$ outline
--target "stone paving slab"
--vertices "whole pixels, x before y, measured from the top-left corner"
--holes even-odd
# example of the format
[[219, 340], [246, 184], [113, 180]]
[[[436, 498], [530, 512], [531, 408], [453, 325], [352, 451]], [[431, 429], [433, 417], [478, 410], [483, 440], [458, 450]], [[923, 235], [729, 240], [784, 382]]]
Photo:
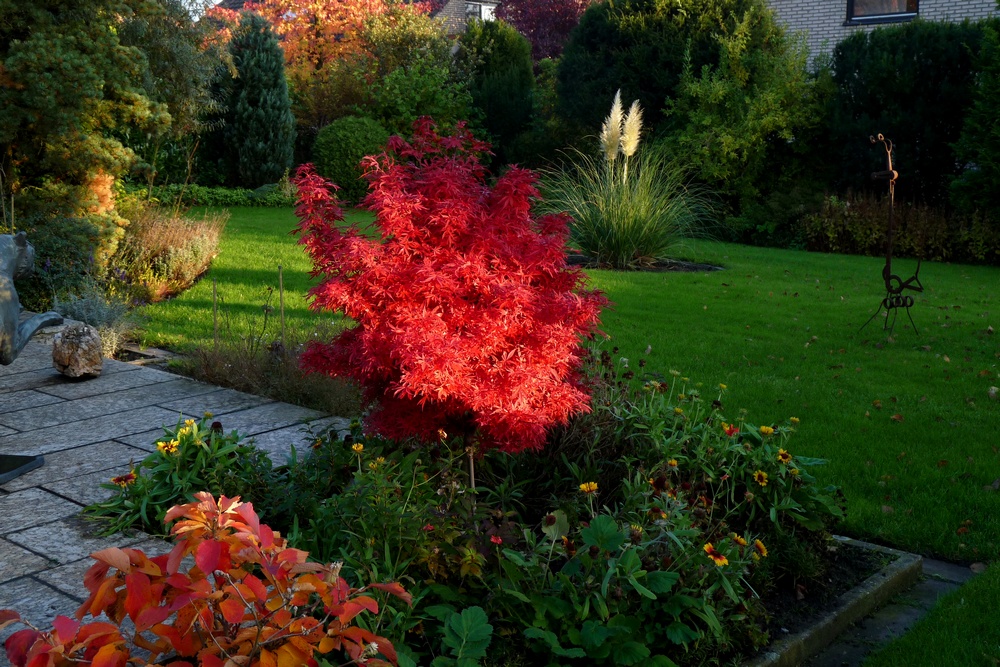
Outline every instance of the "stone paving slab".
[[0, 538], [0, 583], [8, 581], [36, 572], [44, 570], [52, 566], [53, 562], [4, 539]]
[[[0, 609], [12, 608], [19, 612], [21, 617], [41, 628], [48, 628], [56, 616], [61, 615], [72, 617], [80, 603], [75, 600], [29, 576], [0, 586]], [[0, 643], [23, 626], [9, 626], [0, 632]], [[0, 667], [8, 667], [10, 663], [7, 659], [5, 651], [0, 650]]]
[[96, 534], [98, 526], [77, 514], [54, 522], [9, 534], [5, 537], [10, 541], [36, 553], [44, 554], [50, 559], [60, 564], [65, 564], [87, 558], [92, 553], [106, 548], [128, 546], [142, 541], [148, 537], [144, 533], [137, 533], [133, 535], [118, 533], [105, 537]]
[[47, 483], [45, 489], [70, 500], [83, 506], [102, 502], [113, 496], [113, 491], [99, 486], [110, 481], [112, 477], [128, 472], [128, 466], [125, 462], [113, 468], [88, 473], [53, 482]]
[[52, 353], [51, 346], [32, 344], [25, 347], [22, 351], [12, 363], [6, 366], [0, 365], [0, 377], [8, 375], [12, 375], [26, 372], [52, 368]]
[[177, 414], [158, 407], [145, 407], [117, 413], [112, 413], [79, 421], [6, 436], [0, 441], [0, 453], [13, 454], [44, 454], [74, 447], [92, 444], [144, 431], [154, 424], [176, 424]]
[[140, 387], [148, 387], [155, 384], [176, 380], [178, 376], [151, 369], [132, 366], [128, 364], [120, 364], [130, 371], [117, 370], [119, 365], [109, 365], [106, 359], [105, 369], [99, 377], [80, 380], [65, 378], [61, 382], [48, 385], [42, 389], [45, 393], [67, 400], [72, 400]]
[[0, 426], [0, 437], [1, 437], [15, 433], [17, 432], [13, 430], [3, 426]]
[[229, 389], [218, 389], [213, 392], [202, 394], [192, 398], [185, 398], [176, 400], [157, 402], [159, 406], [189, 415], [201, 415], [208, 411], [218, 418], [226, 414], [274, 402], [269, 399]]
[[137, 463], [147, 455], [145, 451], [113, 441], [107, 441], [92, 445], [61, 451], [46, 455], [44, 465], [1, 486], [3, 490], [11, 492], [31, 487], [50, 487], [58, 493], [57, 482], [98, 471], [105, 471], [127, 466], [131, 459]]
[[13, 532], [39, 526], [75, 514], [81, 510], [80, 506], [66, 499], [41, 489], [32, 488], [0, 496], [0, 535], [6, 535]]
[[252, 444], [257, 448], [265, 451], [275, 464], [280, 465], [286, 463], [290, 450], [290, 445], [295, 444], [299, 459], [303, 456], [309, 443], [314, 439], [314, 435], [318, 435], [328, 428], [332, 428], [337, 431], [344, 431], [349, 429], [350, 419], [335, 417], [330, 417], [316, 420], [306, 425], [291, 426], [251, 437]]
[[[7, 394], [4, 399], [21, 391], [31, 389], [40, 389], [50, 386], [64, 383], [68, 380], [54, 369], [42, 369], [12, 375], [0, 376], [0, 385]], [[0, 408], [5, 403], [0, 399]], [[5, 368], [0, 365], [0, 369]]]
[[6, 414], [47, 405], [54, 403], [60, 403], [63, 399], [32, 389], [20, 391], [4, 396], [0, 404], [0, 414]]
[[[295, 426], [309, 420], [314, 420], [325, 416], [322, 412], [284, 403], [270, 403], [227, 415], [224, 420], [220, 420], [226, 433], [236, 430], [245, 435], [256, 435], [289, 426]], [[201, 412], [186, 415], [195, 418], [201, 418]]]
[[[158, 404], [162, 398], [167, 400], [207, 393], [214, 389], [211, 385], [172, 376], [172, 380], [159, 383], [153, 388], [144, 386], [118, 391], [110, 390], [73, 401], [72, 410], [68, 410], [62, 402], [0, 413], [0, 424], [22, 431], [30, 431], [134, 409]], [[124, 374], [128, 377], [135, 374]]]

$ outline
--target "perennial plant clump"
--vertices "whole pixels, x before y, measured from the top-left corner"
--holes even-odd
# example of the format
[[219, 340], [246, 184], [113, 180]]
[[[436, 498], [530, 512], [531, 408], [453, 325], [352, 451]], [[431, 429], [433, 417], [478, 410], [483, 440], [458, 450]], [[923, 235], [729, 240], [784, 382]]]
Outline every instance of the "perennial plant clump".
[[359, 324], [328, 343], [314, 342], [302, 357], [307, 369], [354, 378], [364, 389], [365, 399], [377, 405], [367, 418], [370, 429], [396, 440], [415, 436], [426, 442], [438, 442], [441, 432], [476, 437], [482, 449], [497, 448], [512, 452], [543, 447], [547, 428], [590, 406], [579, 372], [581, 336], [593, 331], [606, 300], [600, 293], [584, 289], [584, 274], [566, 266], [567, 215], [532, 216], [536, 176], [527, 170], [512, 167], [489, 188], [479, 157], [488, 148], [461, 126], [454, 136], [440, 136], [430, 118], [415, 122], [412, 142], [393, 136], [386, 153], [366, 160], [371, 189], [365, 204], [374, 211], [381, 239], [368, 239], [355, 227], [341, 229], [342, 213], [327, 183], [309, 166], [301, 167], [295, 181], [300, 194], [301, 239], [323, 281], [311, 291], [314, 308], [344, 312]]

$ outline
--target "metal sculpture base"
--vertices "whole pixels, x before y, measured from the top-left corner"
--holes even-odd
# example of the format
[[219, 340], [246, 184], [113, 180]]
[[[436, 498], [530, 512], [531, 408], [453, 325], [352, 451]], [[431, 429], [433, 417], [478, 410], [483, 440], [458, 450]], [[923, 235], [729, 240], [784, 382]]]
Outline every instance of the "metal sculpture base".
[[4, 484], [23, 474], [42, 466], [44, 462], [43, 456], [11, 455], [0, 455], [0, 484]]
[[[888, 330], [890, 337], [894, 329], [898, 309], [904, 308], [913, 328], [915, 333], [919, 334], [909, 309], [914, 305], [914, 298], [908, 295], [905, 296], [889, 292], [883, 300], [877, 310], [859, 330], [860, 331], [870, 324], [879, 314], [885, 311], [885, 319], [883, 330]], [[892, 321], [890, 325], [890, 313]]]

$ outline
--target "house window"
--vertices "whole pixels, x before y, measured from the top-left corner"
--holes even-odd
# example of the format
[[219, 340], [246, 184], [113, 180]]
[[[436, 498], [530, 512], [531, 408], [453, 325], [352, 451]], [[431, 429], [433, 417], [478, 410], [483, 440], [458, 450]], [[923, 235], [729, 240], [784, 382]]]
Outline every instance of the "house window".
[[495, 4], [467, 2], [466, 5], [466, 16], [467, 20], [480, 20], [485, 21], [494, 19]]
[[873, 23], [906, 21], [915, 18], [918, 12], [918, 0], [847, 0], [847, 23]]

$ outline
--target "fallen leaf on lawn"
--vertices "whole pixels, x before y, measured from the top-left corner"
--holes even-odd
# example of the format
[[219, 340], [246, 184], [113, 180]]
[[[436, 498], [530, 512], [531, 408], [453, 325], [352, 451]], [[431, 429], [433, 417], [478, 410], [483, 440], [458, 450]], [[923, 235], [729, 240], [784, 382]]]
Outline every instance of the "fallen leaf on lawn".
[[899, 461], [903, 459], [906, 455], [905, 451], [903, 452], [901, 452], [897, 457], [897, 461]]
[[868, 411], [866, 411], [864, 416], [867, 418], [870, 418], [870, 412]]
[[904, 418], [901, 414], [897, 413], [898, 414], [895, 414], [890, 418], [894, 421], [899, 422], [903, 422]]
[[949, 363], [950, 363], [951, 359], [947, 356], [949, 355], [945, 355], [942, 357], [944, 362]]
[[921, 347], [922, 350], [927, 351], [931, 351], [931, 346], [927, 345], [925, 345]]
[[898, 401], [897, 397], [893, 396], [889, 398], [892, 403], [897, 403]]
[[981, 562], [977, 562], [970, 565], [970, 570], [975, 574], [980, 574], [984, 572], [987, 568], [986, 564]]
[[961, 527], [956, 530], [956, 534], [960, 535], [965, 534], [969, 532], [969, 530], [967, 527], [963, 526], [964, 527]]
[[949, 465], [949, 461], [947, 460], [942, 459], [937, 462], [937, 468], [941, 468], [945, 467]]
[[881, 409], [882, 405], [881, 400], [877, 399], [876, 399], [872, 402], [872, 406], [876, 408], [877, 409]]
[[925, 395], [921, 397], [918, 402], [924, 402], [928, 400], [928, 397]]
[[884, 505], [880, 508], [884, 514], [890, 514], [894, 513], [894, 509], [892, 506]]
[[992, 335], [994, 333], [994, 329], [992, 326], [988, 326], [986, 331], [988, 335]]
[[990, 386], [987, 391], [988, 397], [992, 400], [998, 400], [998, 395], [1000, 395], [1000, 388], [994, 386]]
[[987, 377], [991, 376], [991, 371], [985, 369], [983, 370], [982, 370], [978, 373], [979, 377]]

